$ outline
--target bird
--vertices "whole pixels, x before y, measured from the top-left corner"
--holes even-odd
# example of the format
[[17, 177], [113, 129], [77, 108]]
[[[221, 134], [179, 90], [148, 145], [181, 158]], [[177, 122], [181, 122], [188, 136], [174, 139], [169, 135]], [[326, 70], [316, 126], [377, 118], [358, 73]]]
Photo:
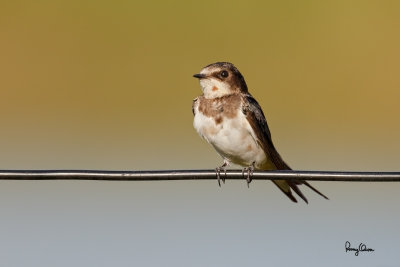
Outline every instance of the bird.
[[[223, 164], [215, 169], [219, 186], [221, 186], [220, 172], [224, 171], [226, 177], [226, 168], [232, 163], [243, 167], [242, 175], [247, 174], [246, 180], [249, 187], [253, 170], [291, 170], [277, 151], [272, 141], [271, 134], [264, 114], [261, 107], [254, 97], [250, 94], [244, 78], [237, 68], [230, 62], [216, 62], [206, 66], [197, 74], [192, 75], [199, 80], [203, 94], [194, 99], [192, 105], [192, 111], [194, 116], [193, 125], [198, 134], [210, 144], [223, 159]], [[308, 204], [308, 200], [297, 186], [305, 185], [326, 199], [327, 197], [304, 180], [274, 180], [272, 181], [292, 202], [297, 202], [292, 190]]]

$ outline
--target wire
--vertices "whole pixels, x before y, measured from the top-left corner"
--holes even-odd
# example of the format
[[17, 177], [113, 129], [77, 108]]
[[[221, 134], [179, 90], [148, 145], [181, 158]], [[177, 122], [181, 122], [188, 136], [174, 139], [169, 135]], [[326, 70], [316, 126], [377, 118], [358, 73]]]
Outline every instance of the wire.
[[[216, 179], [216, 174], [215, 170], [167, 170], [145, 171], [109, 171], [87, 170], [0, 170], [0, 180], [94, 180], [117, 181], [154, 181], [177, 180], [211, 180]], [[319, 181], [364, 182], [400, 182], [400, 172], [349, 172], [327, 171], [297, 171], [290, 170], [286, 171], [253, 171], [252, 180], [296, 180]], [[221, 178], [238, 180], [244, 178], [241, 170], [228, 170], [226, 174], [221, 171]]]

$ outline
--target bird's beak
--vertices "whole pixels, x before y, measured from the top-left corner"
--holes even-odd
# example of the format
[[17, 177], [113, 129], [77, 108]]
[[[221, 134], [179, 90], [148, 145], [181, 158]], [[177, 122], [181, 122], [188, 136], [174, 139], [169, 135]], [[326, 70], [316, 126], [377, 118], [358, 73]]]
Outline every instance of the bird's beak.
[[206, 75], [204, 74], [194, 74], [193, 77], [200, 79], [202, 79], [206, 77]]

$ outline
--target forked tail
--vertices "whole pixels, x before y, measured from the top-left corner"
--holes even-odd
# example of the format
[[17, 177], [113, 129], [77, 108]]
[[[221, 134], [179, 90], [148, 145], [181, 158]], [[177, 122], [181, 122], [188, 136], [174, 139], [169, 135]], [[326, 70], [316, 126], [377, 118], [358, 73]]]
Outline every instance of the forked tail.
[[[308, 200], [300, 190], [298, 187], [298, 185], [304, 184], [318, 194], [326, 199], [328, 199], [329, 198], [308, 183], [307, 181], [295, 180], [273, 180], [273, 181], [284, 194], [288, 197], [294, 202], [297, 202], [296, 198], [292, 195], [291, 189], [299, 196], [308, 204]], [[291, 168], [286, 164], [285, 163], [282, 169], [287, 170], [291, 170]]]

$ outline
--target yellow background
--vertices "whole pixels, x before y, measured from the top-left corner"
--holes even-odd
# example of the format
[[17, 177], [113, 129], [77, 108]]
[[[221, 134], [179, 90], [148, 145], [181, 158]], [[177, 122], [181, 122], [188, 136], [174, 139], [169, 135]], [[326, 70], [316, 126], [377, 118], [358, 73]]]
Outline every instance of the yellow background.
[[[399, 171], [400, 140], [399, 106], [400, 92], [400, 4], [396, 1], [146, 1], [2, 1], [0, 8], [0, 169], [95, 169], [118, 170], [173, 169], [209, 169], [221, 164], [221, 160], [211, 147], [198, 137], [192, 126], [191, 102], [202, 91], [192, 75], [206, 65], [216, 61], [232, 61], [245, 77], [250, 91], [263, 107], [276, 146], [285, 160], [295, 169], [318, 170]], [[399, 188], [397, 184], [313, 183], [332, 199], [328, 202], [305, 189], [311, 205], [292, 205], [271, 183], [254, 182], [248, 191], [244, 183], [230, 181], [221, 189], [213, 182], [102, 183], [92, 182], [4, 182], [0, 183], [0, 211], [4, 225], [1, 258], [8, 266], [28, 263], [13, 252], [27, 249], [29, 262], [49, 266], [60, 260], [67, 266], [97, 265], [101, 262], [122, 266], [143, 265], [242, 266], [247, 263], [264, 265], [268, 262], [285, 265], [281, 260], [306, 266], [337, 264], [394, 263], [394, 243], [400, 237], [396, 226], [400, 221], [397, 210]], [[357, 257], [344, 253], [344, 244], [347, 239], [353, 243], [365, 242], [378, 251]]]

